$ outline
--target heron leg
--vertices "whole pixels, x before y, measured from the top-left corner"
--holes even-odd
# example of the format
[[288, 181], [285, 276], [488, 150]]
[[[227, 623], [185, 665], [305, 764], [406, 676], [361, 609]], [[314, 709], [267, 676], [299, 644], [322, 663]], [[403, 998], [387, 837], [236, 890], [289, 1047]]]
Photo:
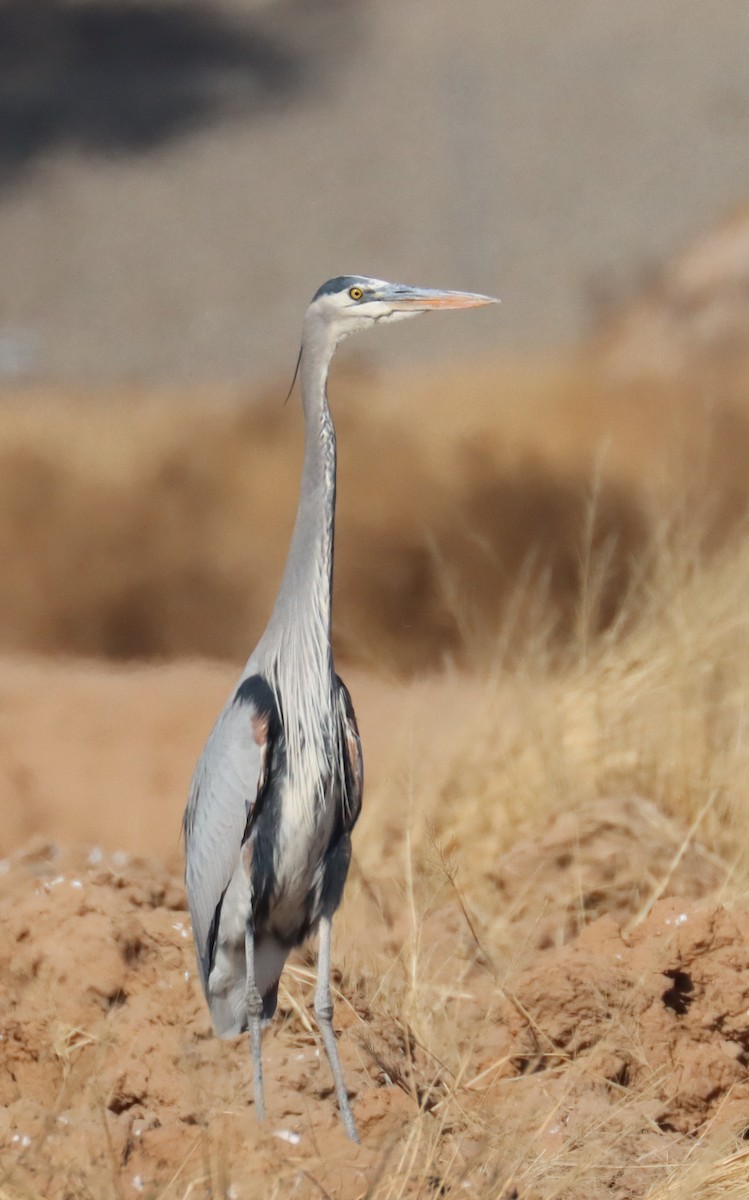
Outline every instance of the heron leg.
[[333, 1076], [340, 1113], [347, 1136], [357, 1144], [360, 1140], [354, 1117], [350, 1105], [340, 1062], [335, 1034], [332, 1027], [333, 1006], [330, 987], [330, 968], [332, 921], [330, 915], [323, 915], [320, 920], [319, 932], [318, 970], [314, 1006], [316, 1017]]
[[256, 1117], [260, 1121], [265, 1119], [265, 1111], [262, 1060], [262, 999], [255, 981], [255, 950], [254, 929], [252, 923], [248, 921], [245, 932], [246, 976], [245, 1002], [251, 1040], [253, 1071], [253, 1092]]

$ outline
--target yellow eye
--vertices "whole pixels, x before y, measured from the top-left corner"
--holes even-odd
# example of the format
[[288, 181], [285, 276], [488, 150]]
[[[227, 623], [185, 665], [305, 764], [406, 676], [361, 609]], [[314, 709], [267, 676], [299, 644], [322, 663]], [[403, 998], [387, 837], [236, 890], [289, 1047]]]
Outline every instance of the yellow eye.
[[354, 286], [349, 289], [349, 295], [352, 300], [358, 301], [363, 298], [363, 291], [361, 287], [357, 286]]

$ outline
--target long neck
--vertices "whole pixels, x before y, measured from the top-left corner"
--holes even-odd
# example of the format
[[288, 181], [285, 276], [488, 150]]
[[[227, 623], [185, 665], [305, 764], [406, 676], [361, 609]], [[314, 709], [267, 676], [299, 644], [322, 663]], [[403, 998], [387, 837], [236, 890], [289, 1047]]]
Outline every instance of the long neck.
[[305, 428], [305, 452], [296, 520], [282, 581], [272, 616], [263, 640], [275, 657], [292, 658], [291, 670], [329, 678], [332, 672], [331, 623], [336, 476], [336, 451], [335, 434], [326, 394], [327, 373], [334, 347], [313, 329], [305, 332], [305, 348], [302, 355], [300, 376]]

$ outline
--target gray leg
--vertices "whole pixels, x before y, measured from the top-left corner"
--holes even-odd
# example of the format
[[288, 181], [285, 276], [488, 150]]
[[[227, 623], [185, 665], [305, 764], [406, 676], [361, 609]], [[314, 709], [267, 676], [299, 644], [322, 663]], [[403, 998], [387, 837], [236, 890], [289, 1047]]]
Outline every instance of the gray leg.
[[262, 1028], [261, 1024], [262, 1008], [262, 999], [255, 982], [254, 941], [254, 932], [251, 923], [247, 923], [245, 934], [246, 972], [246, 982], [245, 1001], [251, 1038], [253, 1070], [253, 1091], [256, 1117], [260, 1121], [264, 1120], [265, 1114], [262, 1061], [261, 1044]]
[[330, 989], [330, 962], [332, 921], [330, 916], [326, 915], [321, 918], [319, 928], [319, 945], [317, 981], [314, 1006], [316, 1017], [333, 1076], [341, 1116], [347, 1136], [356, 1143], [360, 1141], [356, 1125], [349, 1102], [339, 1058], [336, 1040], [332, 1025], [333, 1006]]

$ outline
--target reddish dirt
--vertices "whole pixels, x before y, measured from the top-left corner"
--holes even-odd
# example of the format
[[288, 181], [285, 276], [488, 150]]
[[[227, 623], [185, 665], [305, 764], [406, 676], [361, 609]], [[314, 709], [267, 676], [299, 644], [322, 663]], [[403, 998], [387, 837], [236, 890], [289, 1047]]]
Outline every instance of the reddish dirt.
[[599, 916], [605, 913], [623, 923], [647, 913], [655, 894], [677, 895], [692, 900], [718, 890], [725, 878], [726, 865], [694, 840], [683, 846], [683, 829], [640, 795], [607, 796], [558, 814], [544, 831], [517, 843], [487, 875], [497, 890], [495, 905], [507, 914], [512, 928], [530, 928], [534, 948], [544, 949], [570, 940]]
[[[528, 1169], [512, 1158], [525, 1143], [562, 1163], [590, 1141], [591, 1125], [616, 1131], [616, 1166], [602, 1162], [586, 1185], [585, 1197], [627, 1200], [646, 1195], [654, 1161], [678, 1161], [695, 1137], [717, 1137], [749, 1127], [749, 913], [681, 897], [661, 900], [630, 931], [609, 913], [586, 925], [561, 947], [534, 950], [518, 970], [492, 965], [470, 936], [457, 898], [425, 912], [419, 934], [430, 955], [424, 985], [448, 998], [428, 1013], [430, 1050], [391, 1001], [376, 998], [382, 978], [403, 955], [406, 936], [398, 922], [388, 927], [365, 902], [342, 922], [337, 956], [342, 968], [335, 1024], [364, 1145], [353, 1148], [341, 1133], [310, 1015], [312, 958], [300, 956], [284, 977], [278, 1018], [264, 1040], [269, 1117], [263, 1129], [253, 1119], [246, 1039], [224, 1043], [212, 1037], [197, 977], [180, 876], [150, 860], [52, 849], [40, 842], [13, 856], [0, 882], [0, 1104], [0, 1142], [4, 1170], [20, 1196], [185, 1196], [196, 1194], [248, 1197], [283, 1195], [295, 1180], [295, 1196], [361, 1197], [420, 1120], [437, 1143], [435, 1162], [458, 1160], [466, 1181], [488, 1154], [490, 1131], [504, 1130], [494, 1179], [515, 1179]], [[529, 1177], [521, 1195], [531, 1199], [582, 1194], [553, 1184], [553, 1167], [543, 1185]], [[458, 1042], [460, 1079], [430, 1051], [447, 1045], [447, 1028]], [[601, 883], [618, 850], [599, 833]], [[561, 843], [558, 828], [537, 855], [558, 863]], [[529, 924], [518, 916], [515, 936], [528, 940]], [[511, 873], [519, 858], [500, 859], [499, 871]], [[447, 1102], [453, 1117], [446, 1125], [440, 1111]]]
[[[0, 1040], [0, 1142], [11, 1179], [31, 1181], [38, 1192], [51, 1198], [93, 1193], [106, 1182], [129, 1193], [143, 1181], [163, 1189], [177, 1172], [183, 1182], [226, 1171], [245, 1194], [260, 1194], [271, 1176], [325, 1162], [327, 1186], [348, 1173], [348, 1194], [356, 1194], [406, 1117], [415, 1115], [414, 1081], [428, 1087], [428, 1074], [412, 1055], [406, 1083], [397, 1027], [375, 1016], [358, 994], [348, 988], [335, 1020], [341, 1033], [341, 1051], [364, 1145], [352, 1148], [342, 1133], [332, 1101], [326, 1062], [322, 1062], [305, 1003], [309, 1000], [308, 971], [303, 958], [286, 974], [278, 1017], [265, 1039], [268, 1119], [264, 1130], [253, 1121], [246, 1042], [221, 1042], [210, 1034], [210, 1023], [194, 968], [194, 954], [180, 879], [147, 860], [126, 861], [126, 855], [92, 863], [79, 853], [62, 854], [41, 845], [18, 856], [0, 884], [0, 1007], [4, 1015]], [[250, 1193], [246, 1162], [266, 1181]], [[392, 1078], [384, 1080], [384, 1065], [393, 1059]]]
[[503, 1007], [490, 1055], [476, 1066], [495, 1075], [491, 1094], [498, 1100], [512, 1080], [514, 1104], [512, 1130], [532, 1127], [537, 1131], [542, 1154], [552, 1157], [568, 1155], [605, 1128], [608, 1142], [588, 1180], [587, 1196], [616, 1197], [621, 1200], [648, 1195], [655, 1161], [678, 1161], [686, 1153], [682, 1133], [697, 1141], [727, 1139], [749, 1128], [749, 914], [673, 899], [658, 902], [648, 919], [627, 937], [610, 916], [597, 920], [572, 943], [521, 973]]
[[[699, 1135], [712, 1125], [749, 1127], [749, 913], [672, 898], [657, 902], [649, 916], [628, 934], [609, 915], [592, 923], [574, 942], [547, 955], [542, 969], [528, 967], [517, 979], [503, 1013], [512, 1071], [525, 1070], [525, 1090], [539, 1086], [531, 1070], [553, 1074], [555, 1066], [575, 1060], [581, 1064], [578, 1087], [592, 1088], [599, 1104], [622, 1104], [629, 1088], [643, 1097], [651, 1121], [659, 1130]], [[579, 1117], [567, 1079], [557, 1122], [568, 1139]], [[554, 1080], [541, 1086], [554, 1089]]]

